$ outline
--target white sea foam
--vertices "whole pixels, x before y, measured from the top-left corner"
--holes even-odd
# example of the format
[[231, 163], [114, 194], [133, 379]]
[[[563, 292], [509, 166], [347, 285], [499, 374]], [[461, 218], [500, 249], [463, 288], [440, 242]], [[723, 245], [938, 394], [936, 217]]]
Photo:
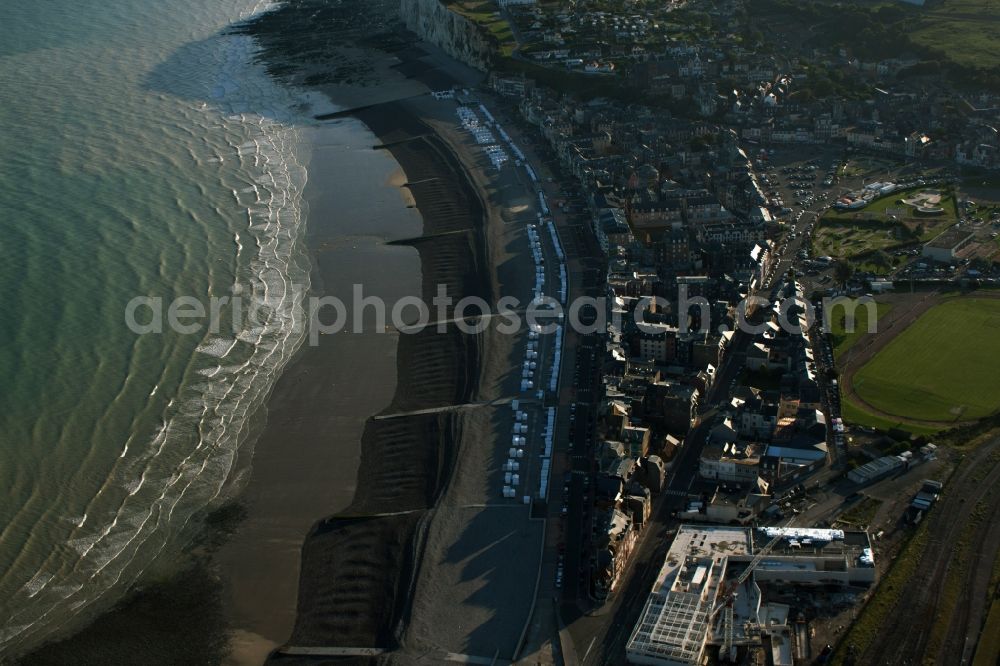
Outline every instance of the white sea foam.
[[222, 369], [222, 365], [217, 365], [210, 368], [203, 368], [198, 370], [197, 373], [203, 376], [211, 378], [218, 374]]
[[53, 574], [40, 572], [29, 581], [23, 588], [27, 593], [29, 598], [35, 596], [44, 589], [47, 584], [54, 578]]
[[81, 559], [87, 555], [93, 547], [96, 542], [100, 539], [100, 535], [94, 535], [92, 536], [72, 539], [67, 542], [68, 545], [79, 553]]
[[69, 522], [77, 527], [82, 527], [86, 522], [88, 517], [86, 513], [81, 516], [76, 516], [68, 517], [67, 519]]
[[49, 588], [52, 593], [63, 599], [65, 599], [79, 591], [84, 586], [81, 584], [77, 584], [73, 585], [68, 585], [56, 586]]
[[236, 344], [236, 340], [218, 337], [208, 340], [197, 347], [196, 352], [218, 358], [222, 358], [226, 357]]
[[[253, 112], [255, 96], [265, 92], [275, 98], [269, 107], [280, 108], [280, 91], [268, 80], [243, 91], [252, 46], [246, 37], [232, 37], [224, 55], [222, 76], [212, 92], [228, 119], [248, 126], [252, 138], [233, 147], [254, 185], [239, 187], [238, 192], [253, 195], [250, 202], [236, 201], [247, 209], [253, 259], [244, 262], [246, 272], [236, 282], [248, 282], [267, 306], [283, 314], [266, 318], [260, 326], [243, 330], [234, 338], [213, 337], [201, 342], [196, 351], [201, 355], [221, 359], [233, 354], [239, 341], [253, 347], [240, 352], [237, 362], [194, 369], [200, 376], [217, 381], [190, 385], [169, 400], [163, 423], [135, 456], [126, 441], [114, 474], [129, 474], [118, 487], [126, 493], [114, 515], [101, 528], [88, 524], [87, 513], [75, 521], [76, 534], [65, 542], [80, 558], [69, 575], [37, 574], [23, 588], [28, 599], [45, 599], [45, 605], [21, 609], [26, 621], [0, 628], [0, 647], [15, 638], [20, 641], [44, 634], [44, 619], [58, 607], [81, 610], [121, 580], [127, 568], [132, 579], [139, 571], [129, 567], [150, 535], [160, 528], [164, 514], [181, 523], [170, 528], [177, 531], [192, 513], [217, 496], [232, 471], [244, 419], [258, 404], [302, 337], [285, 308], [296, 295], [290, 285], [307, 283], [308, 275], [295, 247], [301, 224], [300, 199], [306, 176], [294, 157], [292, 131], [273, 118], [291, 117], [291, 113], [272, 113], [268, 118]], [[238, 232], [233, 235], [238, 258], [247, 248]], [[146, 562], [167, 541], [161, 537], [143, 557]], [[114, 491], [114, 484], [105, 484], [91, 506]], [[190, 432], [198, 433], [192, 447], [183, 443]], [[168, 476], [161, 474], [164, 469], [176, 470]], [[221, 155], [204, 161], [222, 161]], [[159, 384], [148, 395], [155, 397]], [[54, 579], [61, 584], [47, 587]]]
[[4, 644], [11, 639], [19, 635], [31, 626], [29, 622], [28, 624], [22, 624], [6, 626], [0, 629], [0, 644]]
[[[23, 621], [0, 629], [0, 650], [10, 641], [28, 641], [45, 633], [45, 619], [57, 608], [81, 610], [121, 583], [131, 581], [168, 541], [163, 530], [175, 533], [198, 511], [217, 497], [232, 474], [247, 416], [258, 406], [303, 336], [293, 316], [299, 309], [289, 307], [302, 293], [292, 289], [293, 284], [308, 286], [308, 271], [297, 245], [301, 227], [301, 198], [306, 176], [294, 153], [295, 130], [281, 122], [292, 118], [292, 99], [250, 64], [254, 49], [250, 38], [235, 36], [220, 40], [220, 75], [210, 95], [232, 128], [233, 137], [244, 134], [230, 146], [244, 170], [230, 186], [234, 199], [247, 215], [246, 231], [232, 234], [240, 273], [234, 279], [234, 294], [245, 285], [273, 312], [256, 326], [238, 332], [234, 338], [211, 336], [196, 347], [199, 357], [228, 360], [227, 364], [211, 363], [191, 370], [204, 381], [187, 383], [168, 402], [161, 425], [144, 445], [132, 446], [126, 442], [112, 476], [90, 503], [66, 544], [79, 556], [71, 571], [33, 578], [24, 588], [26, 597], [41, 605], [21, 604]], [[105, 506], [116, 497], [117, 509], [92, 512], [91, 507]], [[217, 210], [221, 219], [232, 218], [232, 210]], [[222, 155], [215, 154], [202, 162], [222, 162]], [[155, 397], [159, 384], [148, 396]]]

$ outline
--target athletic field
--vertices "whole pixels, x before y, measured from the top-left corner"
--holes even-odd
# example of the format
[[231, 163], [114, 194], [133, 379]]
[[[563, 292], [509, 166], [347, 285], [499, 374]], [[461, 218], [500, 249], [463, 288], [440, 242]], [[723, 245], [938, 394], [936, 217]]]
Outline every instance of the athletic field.
[[971, 298], [947, 301], [930, 309], [858, 371], [853, 380], [854, 390], [861, 399], [878, 410], [904, 419], [944, 422], [977, 420], [1000, 409], [1000, 300]]

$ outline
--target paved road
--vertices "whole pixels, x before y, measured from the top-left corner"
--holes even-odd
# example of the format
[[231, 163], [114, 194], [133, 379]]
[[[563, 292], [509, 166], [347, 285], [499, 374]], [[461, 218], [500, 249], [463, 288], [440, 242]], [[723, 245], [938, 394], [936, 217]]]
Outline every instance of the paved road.
[[[590, 474], [590, 452], [584, 437], [570, 444], [569, 406], [576, 403], [582, 416], [593, 414], [597, 380], [600, 376], [595, 353], [599, 346], [596, 336], [581, 335], [565, 325], [559, 386], [555, 399], [548, 392], [552, 336], [541, 336], [539, 367], [547, 369], [535, 378], [536, 389], [546, 389], [545, 404], [558, 406], [548, 503], [539, 507], [548, 522], [535, 609], [526, 644], [520, 655], [533, 662], [548, 663], [559, 648], [551, 645], [559, 630], [554, 605], [559, 597], [575, 598], [578, 594], [579, 573], [586, 565], [578, 536], [590, 532], [584, 526], [589, 524], [589, 502], [583, 499], [584, 481]], [[556, 209], [555, 201], [562, 198], [557, 183], [548, 181], [552, 174], [538, 155], [533, 144], [504, 110], [505, 105], [485, 94], [484, 101], [522, 151], [541, 181], [537, 185], [546, 196], [565, 256], [569, 284], [567, 303], [586, 293], [593, 295], [594, 283], [603, 266], [596, 266], [591, 258], [600, 251], [588, 229], [576, 218]], [[546, 271], [545, 293], [558, 298], [558, 260], [552, 246], [547, 225], [538, 225], [538, 232], [542, 242]], [[580, 371], [589, 381], [582, 381], [574, 372], [578, 355], [588, 359]], [[557, 585], [556, 573], [561, 564], [563, 568], [563, 580]], [[525, 175], [523, 182], [527, 188], [535, 189]], [[533, 434], [542, 431], [540, 424], [530, 430]], [[537, 477], [530, 477], [528, 483], [537, 484]], [[524, 489], [535, 491], [534, 484]]]
[[[561, 607], [563, 620], [567, 623], [582, 664], [625, 664], [625, 644], [640, 614], [669, 546], [671, 533], [679, 523], [673, 516], [684, 504], [687, 494], [709, 484], [698, 479], [698, 467], [701, 450], [720, 408], [728, 402], [731, 383], [743, 369], [746, 351], [753, 340], [753, 335], [737, 330], [729, 347], [713, 387], [703, 399], [699, 421], [688, 434], [673, 464], [667, 490], [656, 497], [650, 523], [642, 534], [617, 590], [603, 606], [593, 608], [583, 593], [566, 594]], [[783, 279], [787, 268], [779, 265], [760, 293], [770, 294]], [[790, 252], [783, 261], [787, 266], [796, 253]], [[573, 517], [575, 506], [571, 510], [571, 526], [580, 525]], [[751, 318], [751, 323], [759, 323], [759, 315]]]
[[[670, 543], [670, 531], [676, 527], [675, 512], [682, 507], [687, 494], [701, 485], [697, 473], [701, 449], [720, 407], [728, 401], [731, 383], [740, 374], [752, 336], [742, 331], [736, 331], [712, 389], [703, 397], [700, 419], [687, 436], [673, 464], [667, 490], [656, 497], [650, 523], [644, 531], [614, 595], [602, 606], [594, 606], [587, 589], [591, 504], [585, 483], [592, 470], [593, 451], [586, 435], [593, 428], [589, 420], [597, 397], [594, 384], [599, 377], [600, 349], [595, 357], [577, 335], [567, 336], [560, 406], [577, 403], [574, 437], [569, 439], [568, 409], [560, 409], [559, 442], [571, 442], [553, 469], [551, 501], [548, 510], [555, 547], [547, 550], [538, 599], [560, 598], [559, 616], [573, 642], [572, 649], [583, 664], [608, 664], [625, 663], [624, 646], [641, 612]], [[811, 210], [797, 223], [799, 237], [790, 243], [761, 293], [770, 294], [796, 260], [796, 256], [806, 237], [801, 231], [819, 215]], [[550, 205], [562, 197], [557, 184], [548, 182], [552, 172], [538, 157], [531, 142], [515, 129], [512, 133], [540, 177]], [[554, 209], [554, 217], [566, 244], [587, 242], [584, 233], [575, 233], [573, 219]], [[571, 258], [572, 295], [580, 294], [578, 282], [587, 269], [580, 252], [565, 248]], [[564, 572], [561, 590], [552, 583], [556, 567], [561, 562]], [[570, 359], [579, 375], [570, 375]]]
[[699, 483], [697, 476], [700, 452], [721, 402], [728, 398], [729, 384], [740, 372], [747, 347], [753, 338], [745, 333], [736, 333], [720, 370], [715, 388], [709, 393], [700, 421], [689, 433], [674, 462], [667, 490], [656, 497], [650, 522], [641, 536], [617, 590], [603, 606], [592, 608], [581, 595], [565, 595], [562, 606], [562, 614], [583, 664], [616, 664], [625, 662], [625, 644], [642, 610], [646, 598], [658, 573], [670, 543], [669, 534], [679, 524], [673, 514], [682, 507], [688, 492]]

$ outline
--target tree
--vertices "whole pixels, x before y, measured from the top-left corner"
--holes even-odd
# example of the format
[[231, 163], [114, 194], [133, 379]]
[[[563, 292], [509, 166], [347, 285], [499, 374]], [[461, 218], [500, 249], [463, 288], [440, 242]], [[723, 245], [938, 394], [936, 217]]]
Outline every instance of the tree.
[[871, 262], [875, 267], [886, 269], [891, 268], [892, 264], [892, 259], [890, 255], [882, 249], [874, 253], [871, 258]]
[[691, 139], [689, 143], [689, 147], [692, 152], [699, 152], [703, 151], [707, 149], [709, 144], [705, 137], [700, 136], [696, 136]]
[[796, 99], [796, 100], [804, 104], [808, 104], [814, 101], [815, 97], [814, 93], [809, 88], [803, 88], [792, 94]]
[[845, 287], [847, 283], [854, 275], [854, 266], [849, 262], [845, 260], [841, 260], [834, 265], [833, 274], [835, 281], [843, 287]]
[[834, 85], [830, 79], [824, 76], [819, 76], [814, 79], [809, 81], [812, 91], [816, 98], [822, 99], [828, 97], [833, 94], [835, 90]]

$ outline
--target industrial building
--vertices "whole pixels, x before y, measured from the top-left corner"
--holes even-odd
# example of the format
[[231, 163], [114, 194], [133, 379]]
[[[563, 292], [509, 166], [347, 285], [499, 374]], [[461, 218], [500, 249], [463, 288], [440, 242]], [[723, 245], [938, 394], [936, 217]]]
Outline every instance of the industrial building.
[[957, 258], [958, 252], [972, 241], [975, 237], [974, 233], [959, 227], [952, 227], [929, 242], [923, 247], [922, 256], [944, 263], [952, 262]]
[[901, 458], [897, 456], [884, 456], [860, 466], [848, 472], [847, 476], [850, 481], [859, 484], [864, 484], [872, 482], [882, 478], [890, 474], [903, 467], [905, 461]]
[[869, 585], [875, 581], [874, 557], [866, 532], [786, 527], [752, 528], [721, 526], [682, 525], [676, 534], [638, 622], [625, 648], [631, 664], [663, 666], [687, 666], [701, 663], [710, 646], [719, 646], [721, 652], [732, 654], [741, 647], [770, 646], [775, 664], [787, 660], [793, 628], [788, 625], [788, 605], [767, 602], [766, 588], [769, 584], [818, 585], [843, 584]]

